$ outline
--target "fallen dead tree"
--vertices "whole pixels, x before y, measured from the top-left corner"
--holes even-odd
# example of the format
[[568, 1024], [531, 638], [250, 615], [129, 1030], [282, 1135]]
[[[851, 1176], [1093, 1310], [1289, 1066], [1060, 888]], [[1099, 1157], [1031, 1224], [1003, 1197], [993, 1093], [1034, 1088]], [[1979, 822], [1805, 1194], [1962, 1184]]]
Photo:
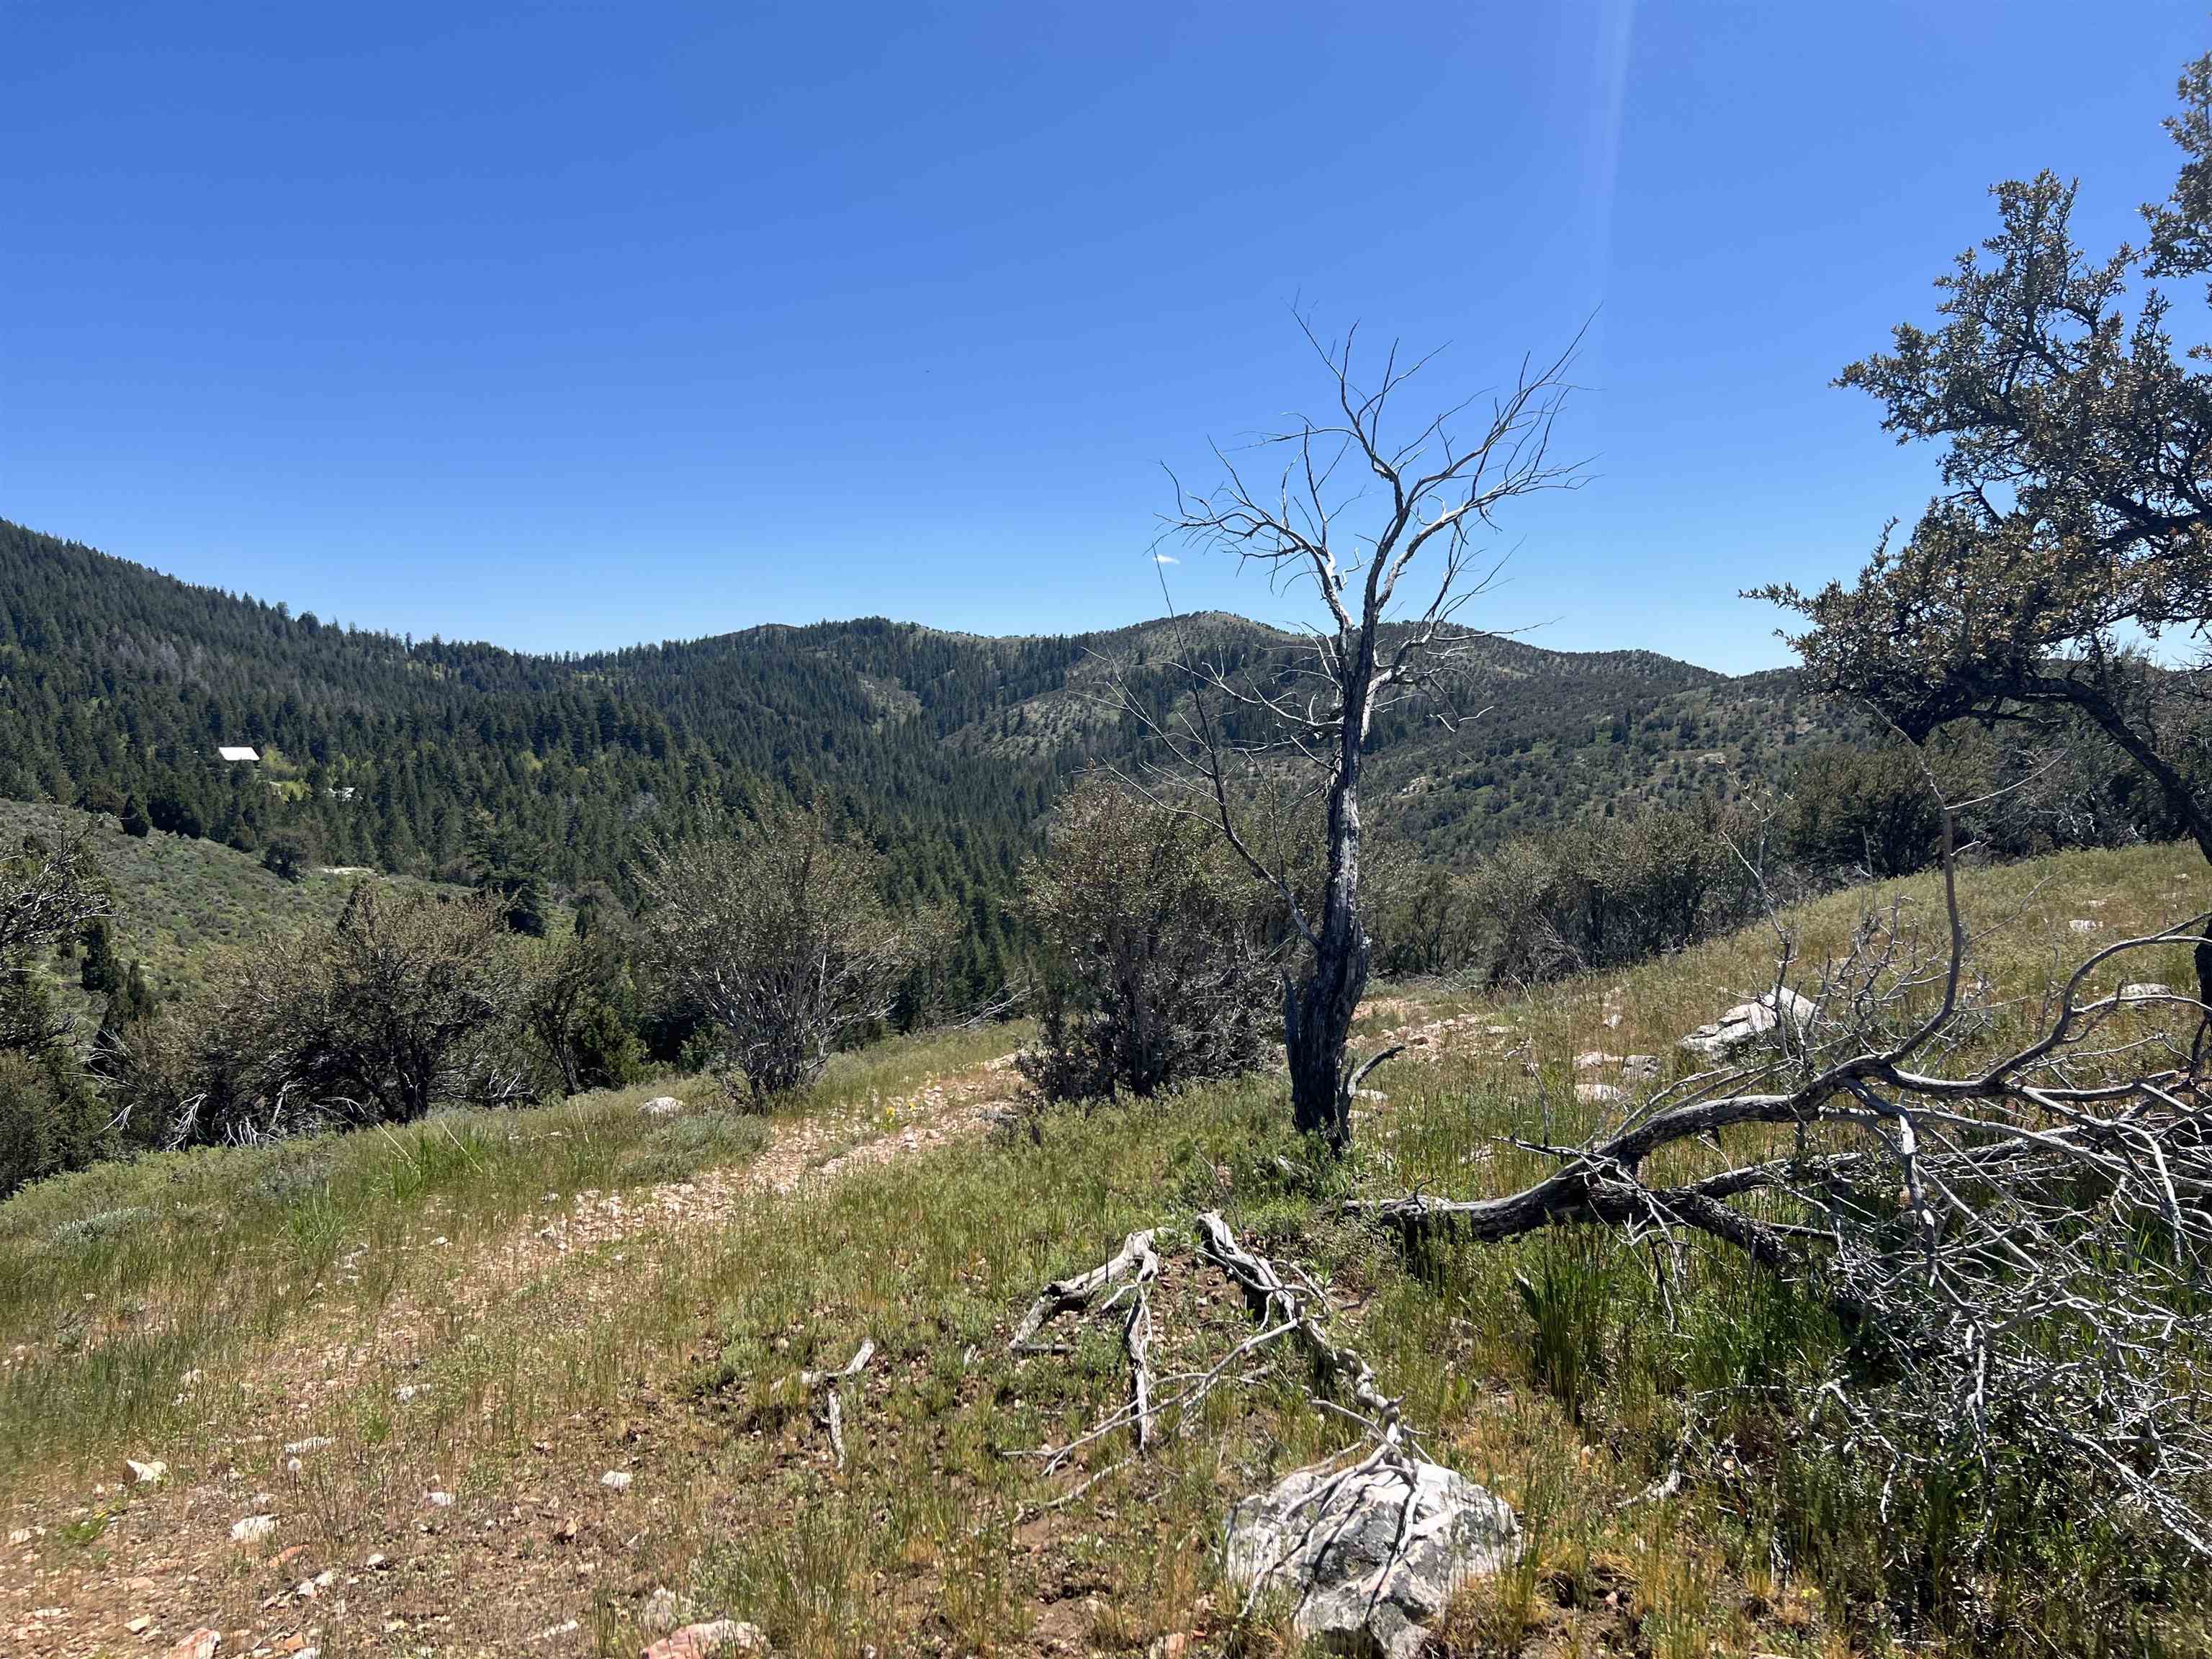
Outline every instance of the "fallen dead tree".
[[1045, 1508], [1071, 1503], [1152, 1448], [1169, 1413], [1183, 1433], [1202, 1422], [1205, 1402], [1220, 1388], [1262, 1380], [1267, 1352], [1287, 1346], [1302, 1352], [1319, 1385], [1307, 1392], [1314, 1405], [1359, 1430], [1339, 1452], [1237, 1505], [1228, 1519], [1225, 1565], [1249, 1613], [1264, 1595], [1279, 1592], [1290, 1597], [1294, 1622], [1307, 1636], [1351, 1639], [1357, 1650], [1413, 1655], [1459, 1582], [1509, 1564], [1520, 1550], [1520, 1530], [1510, 1508], [1480, 1487], [1423, 1456], [1395, 1398], [1385, 1394], [1366, 1359], [1328, 1330], [1328, 1303], [1318, 1286], [1242, 1244], [1219, 1213], [1206, 1212], [1194, 1220], [1198, 1261], [1222, 1273], [1242, 1296], [1255, 1328], [1205, 1366], [1154, 1376], [1150, 1292], [1162, 1269], [1153, 1231], [1131, 1232], [1114, 1255], [1089, 1271], [1048, 1284], [1018, 1322], [1008, 1347], [1016, 1353], [1065, 1352], [1066, 1346], [1040, 1341], [1040, 1333], [1065, 1314], [1106, 1312], [1126, 1304], [1122, 1342], [1131, 1375], [1127, 1403], [1062, 1443], [1032, 1450], [1049, 1474], [1126, 1429], [1135, 1449], [1082, 1480]]
[[[1967, 995], [1969, 946], [1955, 884], [1956, 811], [1947, 806], [1943, 863], [1946, 941], [1921, 948], [1896, 927], [1870, 926], [1824, 977], [1814, 1019], [1763, 1068], [1708, 1073], [1637, 1105], [1604, 1131], [1573, 1146], [1517, 1143], [1556, 1162], [1553, 1173], [1518, 1191], [1487, 1199], [1450, 1199], [1418, 1193], [1346, 1206], [1414, 1242], [1448, 1237], [1494, 1243], [1559, 1226], [1599, 1225], [1660, 1243], [1678, 1273], [1688, 1241], [1699, 1237], [1826, 1300], [1850, 1333], [1816, 1401], [1815, 1426], [1855, 1458], [1875, 1460], [1885, 1513], [1896, 1485], [1945, 1469], [1979, 1468], [1986, 1528], [2001, 1472], [2074, 1482], [2205, 1558], [2212, 1549], [2212, 1400], [2202, 1381], [2212, 1356], [2212, 1111], [2199, 1066], [2205, 1008], [2191, 997], [2095, 993], [2131, 953], [2203, 945], [2210, 916], [2099, 949], [2044, 1004], [2032, 1038], [1987, 1060], [1992, 1015]], [[2143, 1029], [2147, 1003], [2185, 1010], [2197, 1041]]]

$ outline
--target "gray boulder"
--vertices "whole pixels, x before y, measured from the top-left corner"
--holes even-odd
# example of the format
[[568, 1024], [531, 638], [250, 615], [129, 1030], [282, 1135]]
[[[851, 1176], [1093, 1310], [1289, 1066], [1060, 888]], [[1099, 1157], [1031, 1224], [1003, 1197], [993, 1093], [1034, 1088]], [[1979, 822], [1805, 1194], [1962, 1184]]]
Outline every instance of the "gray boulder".
[[1680, 1040], [1680, 1048], [1708, 1060], [1718, 1060], [1753, 1044], [1787, 1023], [1792, 1034], [1802, 1034], [1814, 1018], [1815, 1006], [1812, 1000], [1785, 988], [1768, 991], [1752, 1000], [1732, 1006], [1712, 1023], [1701, 1026]]
[[684, 1103], [678, 1098], [669, 1096], [663, 1096], [647, 1100], [638, 1109], [641, 1115], [658, 1118], [675, 1116], [684, 1110]]
[[1238, 1504], [1229, 1517], [1226, 1569], [1231, 1581], [1243, 1589], [1285, 1590], [1297, 1598], [1293, 1620], [1297, 1632], [1325, 1651], [1376, 1659], [1413, 1659], [1454, 1591], [1468, 1578], [1498, 1571], [1517, 1558], [1522, 1541], [1511, 1509], [1483, 1487], [1439, 1465], [1408, 1459], [1403, 1465], [1382, 1465], [1343, 1481], [1322, 1497], [1316, 1497], [1334, 1476], [1325, 1467], [1297, 1470], [1269, 1491]]

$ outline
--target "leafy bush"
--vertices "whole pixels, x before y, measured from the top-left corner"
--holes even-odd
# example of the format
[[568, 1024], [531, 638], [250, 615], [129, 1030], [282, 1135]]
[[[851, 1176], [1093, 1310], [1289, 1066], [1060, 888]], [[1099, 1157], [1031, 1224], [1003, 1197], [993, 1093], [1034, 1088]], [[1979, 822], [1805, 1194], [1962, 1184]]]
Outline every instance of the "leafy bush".
[[1598, 820], [1546, 839], [1513, 842], [1479, 863], [1468, 877], [1468, 902], [1480, 925], [1476, 964], [1490, 980], [1527, 983], [1579, 971], [1618, 967], [1681, 947], [1739, 925], [1757, 912], [1760, 901], [1760, 826], [1746, 815], [1709, 800], [1691, 806]]
[[1818, 751], [1797, 767], [1791, 781], [1784, 842], [1791, 859], [1811, 869], [1824, 872], [1857, 872], [1878, 879], [1911, 873], [1932, 863], [1938, 855], [1942, 825], [1940, 805], [1917, 757], [1899, 742], [1872, 747], [1836, 745]]
[[412, 1122], [444, 1101], [493, 1103], [519, 1097], [519, 964], [499, 910], [487, 900], [394, 892], [372, 882], [356, 889], [336, 924], [221, 954], [197, 995], [170, 1006], [131, 1034], [118, 1063], [117, 1089], [134, 1110], [161, 1124], [168, 1143], [252, 1140], [332, 1125]]
[[65, 1052], [55, 1048], [40, 1053], [0, 1052], [0, 1198], [30, 1181], [83, 1167], [118, 1150], [118, 1138], [106, 1111], [81, 1066]]
[[1048, 855], [1030, 866], [1025, 880], [1028, 913], [1048, 951], [1041, 1000], [1040, 1040], [1019, 1058], [1022, 1073], [1050, 1099], [1153, 1095], [1196, 1079], [1230, 1075], [1257, 1066], [1266, 1049], [1273, 957], [1264, 945], [1266, 911], [1251, 876], [1232, 864], [1215, 830], [1187, 817], [1144, 803], [1102, 781], [1079, 786], [1061, 809]]
[[833, 831], [818, 811], [775, 806], [743, 827], [710, 811], [706, 834], [690, 842], [652, 847], [637, 883], [653, 905], [642, 923], [647, 952], [670, 988], [720, 1028], [728, 1060], [740, 1071], [756, 1105], [804, 1086], [819, 1077], [831, 1051], [886, 1018], [900, 984], [917, 963], [940, 947], [941, 919], [926, 911], [895, 915], [881, 896], [886, 870], [881, 854]]

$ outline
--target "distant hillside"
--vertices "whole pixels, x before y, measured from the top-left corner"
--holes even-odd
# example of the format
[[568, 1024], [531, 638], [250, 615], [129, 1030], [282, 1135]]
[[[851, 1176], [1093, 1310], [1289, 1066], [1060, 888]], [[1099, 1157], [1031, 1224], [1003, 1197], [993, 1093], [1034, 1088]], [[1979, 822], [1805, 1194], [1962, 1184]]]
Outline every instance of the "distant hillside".
[[[27, 834], [50, 837], [64, 829], [88, 831], [95, 857], [114, 894], [113, 945], [119, 959], [143, 963], [149, 988], [158, 995], [193, 979], [196, 965], [211, 947], [239, 944], [313, 921], [335, 921], [355, 885], [365, 878], [411, 883], [412, 878], [378, 878], [359, 871], [307, 870], [295, 882], [284, 882], [264, 868], [257, 857], [217, 842], [155, 831], [141, 839], [125, 835], [112, 820], [58, 806], [0, 799], [0, 847], [16, 847]], [[74, 961], [56, 958], [42, 963], [64, 988], [75, 981]]]
[[[990, 640], [876, 619], [783, 627], [573, 657], [342, 629], [277, 605], [202, 587], [0, 520], [0, 796], [73, 801], [104, 791], [143, 801], [159, 823], [251, 850], [281, 831], [305, 838], [316, 861], [430, 874], [458, 869], [471, 811], [483, 808], [540, 842], [557, 881], [617, 880], [641, 832], [676, 823], [699, 793], [733, 799], [784, 787], [833, 801], [890, 851], [902, 889], [961, 907], [988, 957], [1005, 928], [999, 914], [1041, 817], [1075, 771], [1129, 753], [1136, 737], [1107, 700], [1109, 661], [1123, 662], [1144, 695], [1164, 705], [1186, 684], [1172, 664], [1195, 649], [1254, 662], [1285, 647], [1286, 637], [1240, 618], [1212, 613], [1087, 635]], [[1779, 770], [1793, 744], [1822, 735], [1818, 716], [1783, 674], [1732, 679], [1650, 653], [1561, 653], [1511, 641], [1484, 641], [1466, 701], [1489, 712], [1456, 730], [1401, 718], [1374, 734], [1381, 817], [1436, 852], [1463, 854], [1518, 831], [1626, 800], [1734, 788]], [[256, 746], [259, 766], [220, 762], [221, 744]]]

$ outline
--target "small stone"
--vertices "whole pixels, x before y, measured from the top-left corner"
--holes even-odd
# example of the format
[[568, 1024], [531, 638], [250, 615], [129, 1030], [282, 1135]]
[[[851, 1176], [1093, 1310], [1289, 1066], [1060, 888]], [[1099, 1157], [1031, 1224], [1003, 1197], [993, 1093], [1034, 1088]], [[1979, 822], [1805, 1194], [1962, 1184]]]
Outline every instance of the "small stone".
[[629, 1472], [622, 1470], [609, 1470], [602, 1474], [599, 1484], [609, 1490], [617, 1492], [624, 1491], [630, 1486], [633, 1477]]
[[657, 1118], [672, 1116], [680, 1114], [683, 1109], [683, 1101], [672, 1096], [662, 1096], [647, 1100], [638, 1109], [641, 1115]]
[[389, 1565], [387, 1558], [380, 1553], [373, 1553], [366, 1558], [362, 1564], [364, 1571], [379, 1571], [386, 1569]]
[[166, 1479], [168, 1470], [166, 1462], [158, 1459], [143, 1462], [126, 1458], [124, 1463], [133, 1484], [143, 1486], [160, 1486]]
[[234, 1523], [230, 1529], [230, 1537], [234, 1542], [243, 1544], [257, 1541], [270, 1534], [276, 1528], [276, 1516], [265, 1513], [248, 1516]]
[[282, 1448], [287, 1455], [297, 1457], [331, 1447], [336, 1443], [331, 1436], [316, 1435], [287, 1443]]
[[2123, 1002], [2148, 1001], [2172, 996], [2173, 993], [2169, 986], [2156, 982], [2138, 982], [2123, 985], [2119, 989], [2118, 1000]]
[[2098, 931], [2102, 924], [2094, 919], [2075, 919], [2069, 921], [2069, 927], [2071, 931], [2078, 934], [2086, 934]]
[[1623, 1066], [1623, 1076], [1626, 1080], [1634, 1082], [1655, 1080], [1659, 1075], [1661, 1067], [1659, 1058], [1652, 1054], [1631, 1054], [1626, 1057]]
[[1603, 1051], [1592, 1050], [1576, 1054], [1572, 1066], [1577, 1072], [1583, 1072], [1606, 1069], [1620, 1063], [1620, 1057]]
[[212, 1628], [202, 1627], [183, 1638], [167, 1650], [166, 1659], [212, 1659], [222, 1643], [221, 1632]]
[[1575, 1097], [1578, 1102], [1589, 1104], [1607, 1104], [1619, 1103], [1626, 1098], [1624, 1091], [1615, 1085], [1598, 1083], [1578, 1083], [1574, 1085]]
[[394, 1390], [393, 1399], [403, 1405], [414, 1400], [422, 1391], [419, 1385], [410, 1384], [402, 1386]]
[[426, 1493], [426, 1501], [429, 1506], [441, 1509], [451, 1507], [455, 1500], [453, 1493], [441, 1490], [431, 1490]]
[[152, 1627], [154, 1621], [149, 1615], [139, 1615], [127, 1621], [125, 1628], [129, 1633], [136, 1635], [143, 1634]]
[[724, 1619], [682, 1627], [644, 1649], [641, 1659], [723, 1659], [724, 1656], [768, 1652], [769, 1644], [761, 1632], [754, 1625]]

